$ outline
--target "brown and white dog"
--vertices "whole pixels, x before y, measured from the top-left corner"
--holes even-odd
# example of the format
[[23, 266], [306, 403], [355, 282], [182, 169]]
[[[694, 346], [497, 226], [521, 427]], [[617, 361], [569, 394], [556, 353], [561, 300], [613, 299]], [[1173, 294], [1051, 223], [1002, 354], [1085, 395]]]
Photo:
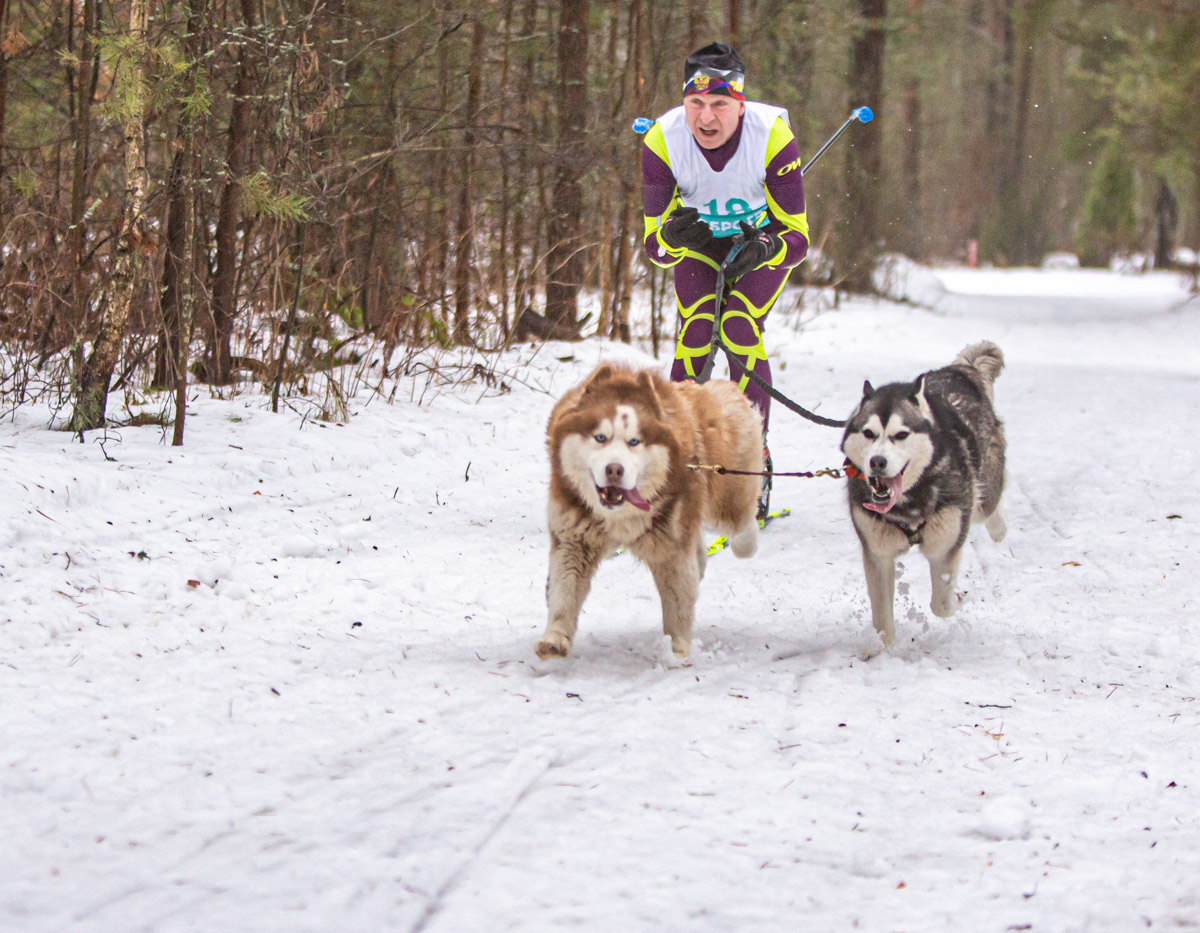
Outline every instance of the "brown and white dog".
[[762, 428], [760, 416], [732, 382], [671, 383], [652, 373], [601, 363], [584, 382], [568, 391], [553, 409], [546, 431], [551, 465], [548, 512], [550, 548], [547, 588], [548, 625], [534, 647], [539, 658], [569, 655], [580, 611], [600, 561], [621, 546], [648, 565], [660, 594], [664, 629], [676, 656], [686, 657], [690, 650], [695, 605], [706, 558], [701, 529], [706, 526], [728, 535], [735, 556], [751, 557], [757, 549], [756, 507], [761, 478], [690, 470], [687, 464], [715, 464], [752, 473], [762, 469]]

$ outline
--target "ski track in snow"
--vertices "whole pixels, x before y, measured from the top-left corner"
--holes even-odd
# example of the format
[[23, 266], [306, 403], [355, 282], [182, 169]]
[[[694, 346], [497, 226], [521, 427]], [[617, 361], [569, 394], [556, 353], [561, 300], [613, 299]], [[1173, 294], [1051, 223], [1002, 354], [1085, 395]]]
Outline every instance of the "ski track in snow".
[[[864, 377], [877, 385], [947, 363], [966, 343], [992, 338], [1008, 357], [995, 391], [1009, 439], [1008, 538], [997, 546], [977, 527], [962, 558], [959, 614], [943, 621], [929, 611], [928, 565], [915, 550], [900, 560], [894, 649], [880, 654], [841, 484], [827, 479], [778, 479], [772, 503], [793, 513], [766, 531], [753, 561], [714, 555], [702, 585], [692, 663], [664, 663], [658, 601], [649, 573], [626, 554], [602, 563], [584, 610], [573, 658], [541, 663], [530, 649], [545, 623], [545, 420], [556, 397], [604, 357], [660, 366], [639, 350], [593, 341], [514, 351], [503, 362], [531, 375], [508, 394], [445, 387], [416, 403], [361, 404], [345, 426], [271, 412], [264, 396], [194, 400], [184, 449], [166, 447], [159, 428], [122, 428], [100, 445], [45, 430], [45, 413], [25, 409], [0, 427], [0, 459], [9, 493], [0, 504], [0, 817], [0, 930], [642, 930], [1114, 931], [1200, 927], [1200, 809], [1197, 804], [1200, 495], [1189, 429], [1200, 417], [1200, 308], [1171, 276], [944, 270], [925, 307], [854, 299], [795, 328], [782, 312], [767, 330], [777, 386], [803, 404], [842, 418], [855, 404]], [[777, 405], [772, 417], [771, 454], [781, 471], [838, 465], [838, 431], [806, 424]]]

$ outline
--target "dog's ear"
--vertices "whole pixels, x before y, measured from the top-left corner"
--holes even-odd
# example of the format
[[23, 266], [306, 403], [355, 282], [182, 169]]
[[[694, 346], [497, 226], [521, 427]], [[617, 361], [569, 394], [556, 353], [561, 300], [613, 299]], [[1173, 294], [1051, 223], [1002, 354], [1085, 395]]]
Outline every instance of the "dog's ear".
[[665, 420], [665, 417], [652, 373], [646, 370], [641, 370], [636, 377], [636, 385], [645, 392], [645, 400], [650, 407], [653, 415], [659, 420]]
[[869, 381], [864, 381], [863, 386], [863, 398], [868, 399], [874, 395], [875, 391]]
[[910, 385], [910, 395], [912, 399], [917, 405], [919, 410], [924, 417], [932, 422], [933, 418], [932, 410], [925, 395], [926, 381], [926, 374], [922, 374]]
[[585, 382], [583, 388], [583, 393], [586, 394], [593, 391], [603, 382], [611, 378], [614, 372], [614, 367], [609, 364], [600, 364], [592, 373]]

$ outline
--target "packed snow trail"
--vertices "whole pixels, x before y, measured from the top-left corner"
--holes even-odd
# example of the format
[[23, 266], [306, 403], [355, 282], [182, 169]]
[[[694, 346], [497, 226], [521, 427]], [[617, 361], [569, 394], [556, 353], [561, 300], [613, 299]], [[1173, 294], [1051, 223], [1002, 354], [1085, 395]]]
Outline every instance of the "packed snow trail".
[[[947, 363], [967, 342], [994, 339], [1009, 361], [995, 388], [1009, 439], [1008, 539], [997, 547], [977, 528], [963, 557], [958, 616], [933, 618], [925, 561], [914, 553], [901, 560], [895, 650], [879, 654], [841, 483], [826, 479], [779, 479], [771, 503], [793, 513], [764, 536], [753, 561], [711, 560], [702, 585], [693, 664], [678, 666], [662, 646], [658, 599], [648, 572], [626, 555], [603, 563], [584, 609], [573, 658], [539, 663], [530, 649], [545, 623], [545, 420], [555, 399], [604, 356], [655, 365], [643, 352], [593, 340], [514, 351], [501, 364], [524, 375], [509, 391], [413, 385], [424, 405], [362, 397], [348, 425], [323, 424], [294, 411], [272, 416], [264, 396], [195, 400], [185, 449], [170, 449], [157, 428], [129, 428], [81, 445], [28, 409], [0, 427], [0, 459], [10, 492], [0, 503], [0, 728], [1, 754], [0, 930], [828, 930], [1119, 931], [1200, 926], [1200, 808], [1197, 803], [1200, 494], [1188, 429], [1200, 420], [1200, 308], [1170, 275], [949, 271], [913, 295], [928, 307], [855, 300], [820, 316], [773, 315], [767, 338], [778, 387], [810, 408], [844, 418], [868, 378], [877, 385]], [[837, 466], [839, 434], [775, 410], [771, 454], [782, 471]]]

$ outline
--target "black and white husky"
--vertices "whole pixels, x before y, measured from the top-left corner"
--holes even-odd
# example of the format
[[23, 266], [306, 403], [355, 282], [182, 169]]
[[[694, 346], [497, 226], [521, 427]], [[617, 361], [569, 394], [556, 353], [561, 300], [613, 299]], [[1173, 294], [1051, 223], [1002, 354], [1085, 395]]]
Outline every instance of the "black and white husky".
[[894, 607], [895, 559], [916, 544], [930, 564], [933, 612], [943, 618], [954, 614], [960, 604], [954, 585], [960, 555], [972, 521], [984, 523], [993, 541], [1001, 541], [1008, 529], [1000, 506], [1005, 474], [1005, 442], [1002, 425], [993, 408], [993, 382], [1004, 366], [1003, 352], [993, 343], [981, 342], [965, 348], [949, 366], [922, 374], [914, 382], [890, 384], [877, 389], [864, 382], [863, 398], [847, 424], [841, 446], [847, 460], [849, 510], [860, 541], [874, 627], [887, 647], [894, 643]]

